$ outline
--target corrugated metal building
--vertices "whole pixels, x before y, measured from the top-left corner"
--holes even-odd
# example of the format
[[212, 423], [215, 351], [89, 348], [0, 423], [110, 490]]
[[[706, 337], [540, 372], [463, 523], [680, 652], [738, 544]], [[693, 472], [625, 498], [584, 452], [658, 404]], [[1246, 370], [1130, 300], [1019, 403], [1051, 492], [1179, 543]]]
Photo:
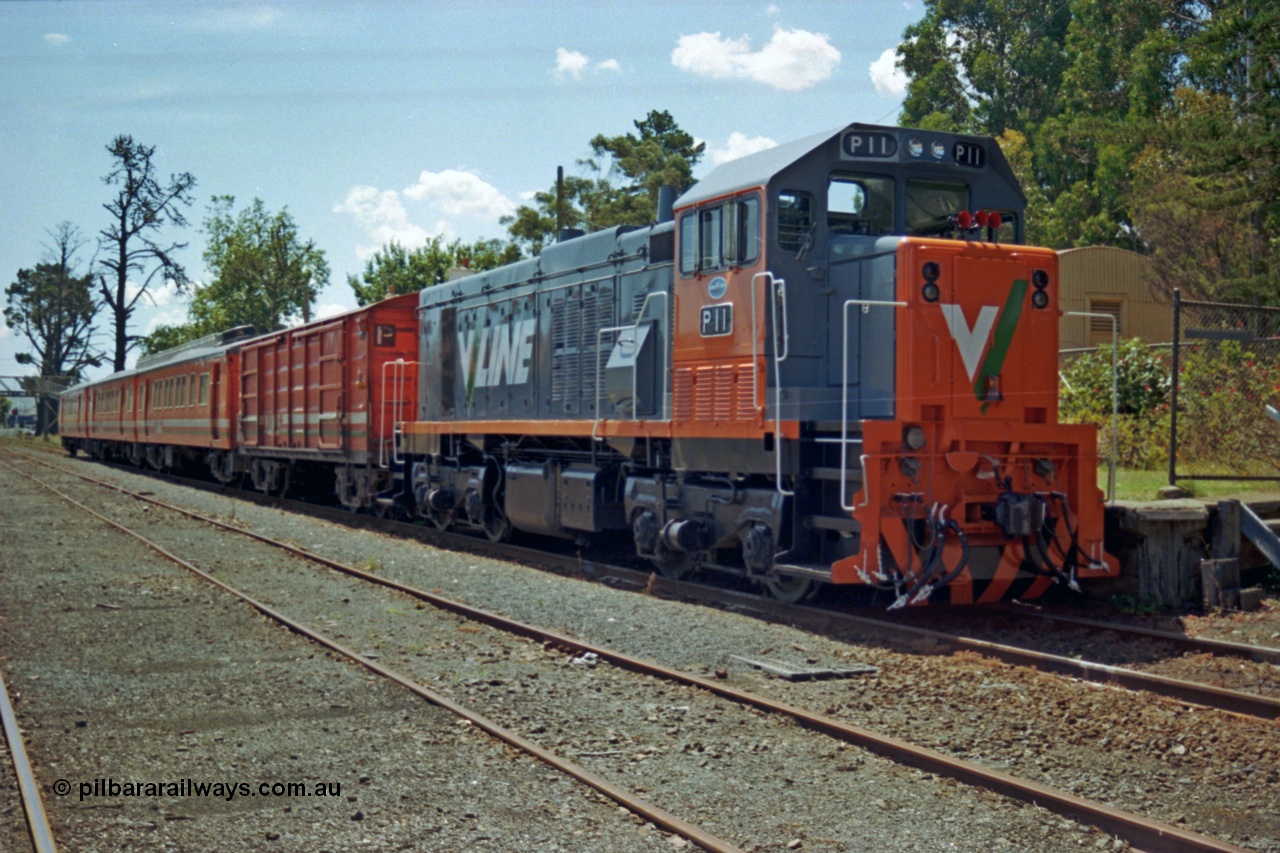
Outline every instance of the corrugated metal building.
[[1070, 312], [1085, 312], [1118, 317], [1120, 340], [1138, 337], [1148, 344], [1168, 344], [1172, 337], [1172, 307], [1166, 299], [1153, 293], [1150, 287], [1151, 266], [1148, 258], [1132, 251], [1110, 247], [1086, 247], [1059, 251], [1060, 292], [1058, 305], [1065, 315], [1060, 319], [1060, 351], [1065, 353], [1111, 343], [1111, 321], [1104, 317], [1066, 316]]

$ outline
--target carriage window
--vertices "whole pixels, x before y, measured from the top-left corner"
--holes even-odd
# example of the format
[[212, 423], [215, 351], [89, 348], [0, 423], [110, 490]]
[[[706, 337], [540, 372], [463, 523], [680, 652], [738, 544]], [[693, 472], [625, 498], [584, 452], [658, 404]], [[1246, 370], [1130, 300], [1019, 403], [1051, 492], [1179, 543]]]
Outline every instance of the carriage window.
[[802, 248], [813, 225], [813, 212], [812, 197], [809, 193], [794, 191], [785, 191], [779, 194], [778, 205], [777, 237], [780, 248], [791, 251], [797, 251]]
[[969, 188], [965, 183], [922, 180], [908, 180], [906, 194], [906, 223], [908, 236], [922, 236], [949, 233], [952, 229], [948, 219], [961, 211], [970, 211]]
[[205, 405], [208, 403], [209, 391], [209, 373], [201, 373], [199, 379], [199, 390], [198, 401], [199, 405]]
[[827, 199], [827, 227], [832, 233], [869, 235], [876, 236], [891, 233], [894, 226], [894, 181], [885, 177], [857, 175], [836, 175], [829, 181]]

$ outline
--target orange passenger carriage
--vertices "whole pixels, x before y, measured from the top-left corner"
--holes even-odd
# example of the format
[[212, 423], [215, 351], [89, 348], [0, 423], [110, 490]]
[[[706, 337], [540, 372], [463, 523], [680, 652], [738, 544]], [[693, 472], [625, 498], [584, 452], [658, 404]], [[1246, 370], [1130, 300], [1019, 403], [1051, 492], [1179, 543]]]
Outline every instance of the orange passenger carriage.
[[136, 368], [96, 381], [75, 386], [62, 394], [62, 444], [72, 453], [83, 451], [93, 458], [112, 459], [160, 469], [174, 468], [186, 462], [228, 466], [234, 443], [230, 430], [230, 413], [235, 409], [237, 377], [236, 341], [243, 331], [235, 330], [139, 359]]

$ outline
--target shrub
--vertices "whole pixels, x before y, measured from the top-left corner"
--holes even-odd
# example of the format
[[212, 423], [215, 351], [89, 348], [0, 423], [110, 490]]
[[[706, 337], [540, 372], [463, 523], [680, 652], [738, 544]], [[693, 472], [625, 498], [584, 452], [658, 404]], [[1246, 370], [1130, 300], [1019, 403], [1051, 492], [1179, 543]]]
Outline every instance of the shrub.
[[[1168, 463], [1170, 373], [1164, 358], [1145, 347], [1139, 339], [1120, 342], [1117, 348], [1116, 383], [1118, 401], [1117, 462], [1124, 467], [1153, 471]], [[1099, 427], [1098, 456], [1100, 460], [1109, 460], [1112, 453], [1113, 404], [1112, 397], [1112, 348], [1109, 344], [1077, 358], [1062, 369], [1059, 412], [1062, 422], [1093, 423]]]

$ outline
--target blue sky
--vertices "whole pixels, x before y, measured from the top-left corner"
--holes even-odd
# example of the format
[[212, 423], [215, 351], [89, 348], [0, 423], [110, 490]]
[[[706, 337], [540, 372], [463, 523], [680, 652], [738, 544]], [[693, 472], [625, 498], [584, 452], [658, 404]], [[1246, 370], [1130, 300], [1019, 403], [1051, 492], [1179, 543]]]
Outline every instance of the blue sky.
[[[111, 191], [101, 180], [112, 168], [106, 147], [118, 133], [155, 147], [159, 174], [190, 172], [197, 178], [196, 203], [187, 212], [190, 228], [167, 232], [191, 244], [182, 257], [192, 278], [204, 280], [202, 222], [211, 195], [235, 195], [238, 209], [259, 197], [272, 212], [287, 206], [302, 233], [326, 252], [333, 275], [318, 304], [321, 314], [355, 306], [346, 281], [380, 245], [393, 238], [412, 247], [437, 234], [468, 240], [505, 236], [497, 219], [553, 183], [557, 164], [574, 174], [594, 134], [625, 134], [652, 109], [664, 109], [708, 149], [700, 175], [720, 160], [853, 121], [894, 123], [905, 83], [891, 65], [904, 28], [924, 14], [922, 0], [846, 0], [842, 2], [484, 2], [165, 2], [158, 0], [59, 2], [0, 2], [0, 146], [6, 163], [0, 191], [0, 285], [41, 260], [50, 230], [64, 220], [79, 226], [86, 240], [81, 271], [88, 271]], [[171, 286], [160, 286], [151, 305], [144, 297], [131, 332], [185, 319], [185, 301]], [[13, 358], [26, 341], [0, 324], [0, 375], [27, 373]], [[110, 348], [105, 309], [99, 345]]]

